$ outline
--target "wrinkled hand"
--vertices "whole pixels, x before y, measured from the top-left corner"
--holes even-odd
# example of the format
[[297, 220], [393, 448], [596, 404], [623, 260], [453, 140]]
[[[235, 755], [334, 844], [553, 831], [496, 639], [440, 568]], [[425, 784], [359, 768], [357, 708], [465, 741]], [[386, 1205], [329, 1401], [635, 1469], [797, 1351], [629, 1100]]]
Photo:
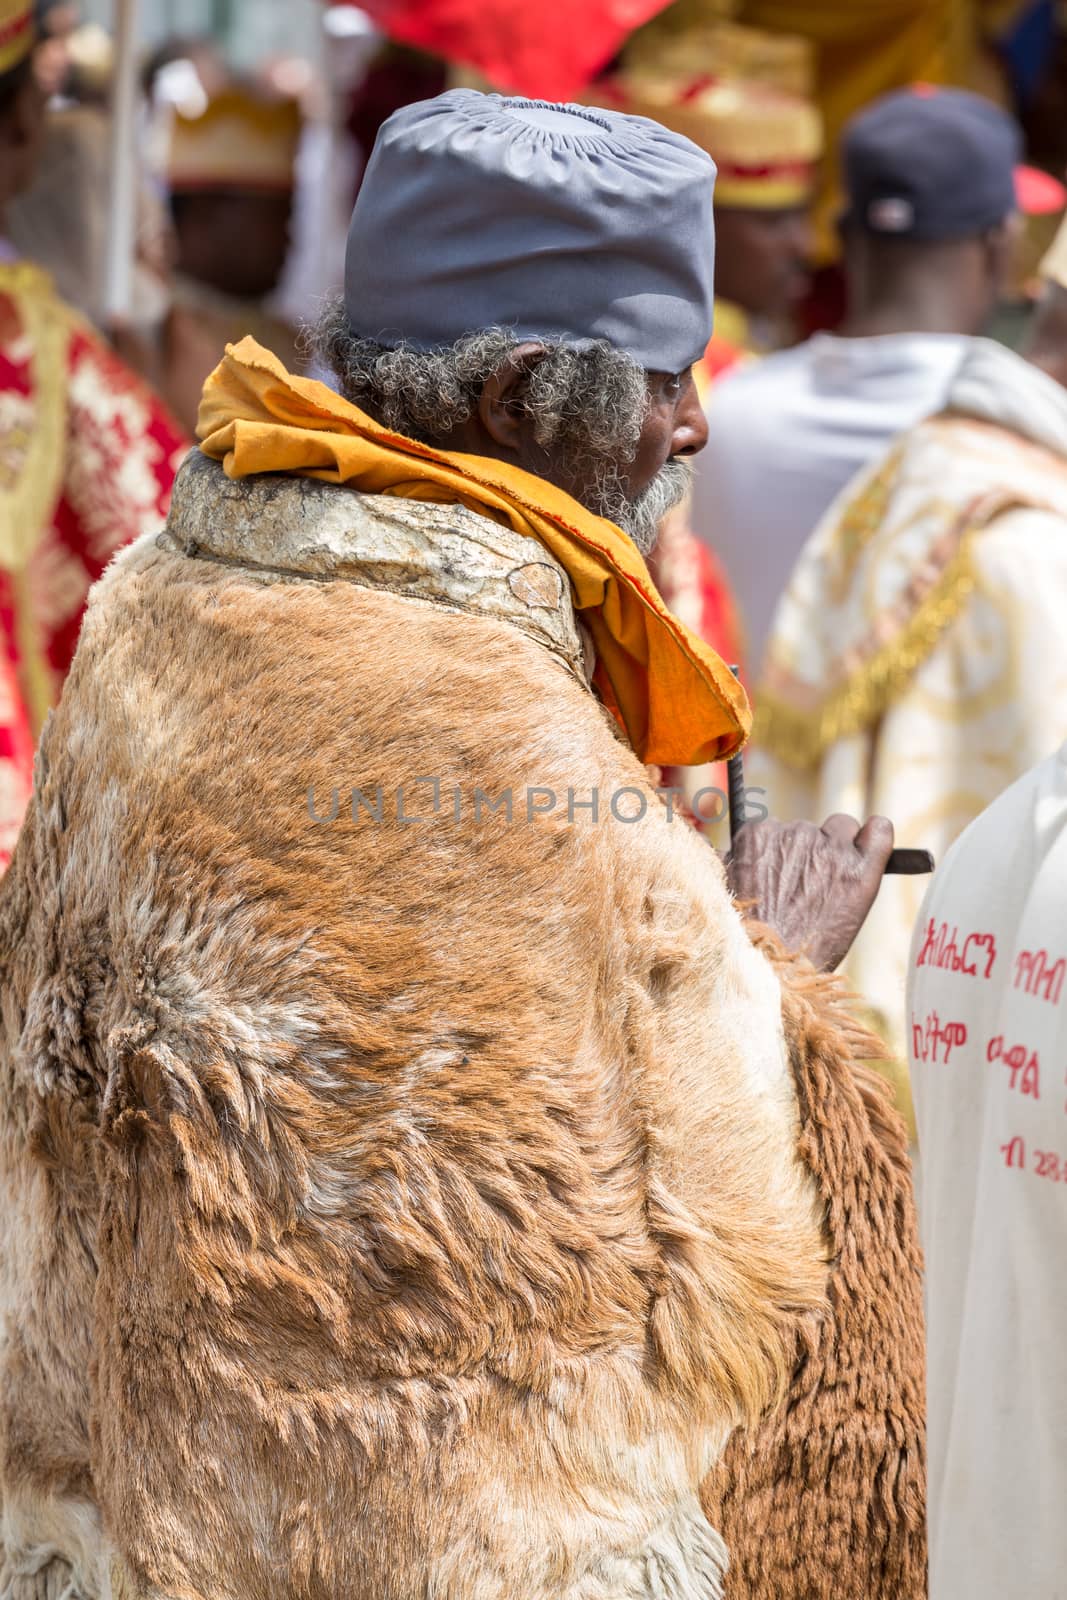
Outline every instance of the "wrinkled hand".
[[789, 949], [806, 955], [819, 970], [832, 971], [845, 959], [875, 900], [893, 844], [893, 826], [885, 817], [871, 817], [862, 827], [854, 818], [840, 814], [830, 817], [821, 828], [813, 823], [751, 822], [741, 828], [725, 861], [728, 884], [736, 900], [754, 902], [749, 913], [774, 930]]

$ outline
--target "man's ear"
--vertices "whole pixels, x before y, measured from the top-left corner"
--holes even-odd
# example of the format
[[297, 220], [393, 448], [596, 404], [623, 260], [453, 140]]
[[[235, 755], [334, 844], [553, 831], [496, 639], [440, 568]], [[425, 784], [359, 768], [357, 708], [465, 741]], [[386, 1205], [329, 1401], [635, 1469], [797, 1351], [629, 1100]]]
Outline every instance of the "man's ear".
[[547, 354], [547, 348], [541, 343], [530, 341], [515, 346], [496, 367], [484, 384], [478, 402], [479, 419], [486, 433], [504, 450], [518, 454], [522, 451], [522, 432], [525, 413], [522, 396], [530, 373]]

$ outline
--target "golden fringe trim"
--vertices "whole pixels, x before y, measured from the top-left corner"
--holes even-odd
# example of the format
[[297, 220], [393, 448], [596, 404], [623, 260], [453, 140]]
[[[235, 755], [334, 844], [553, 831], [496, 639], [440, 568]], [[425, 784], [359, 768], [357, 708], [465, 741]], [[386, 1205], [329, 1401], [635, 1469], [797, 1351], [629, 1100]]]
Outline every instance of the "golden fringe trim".
[[956, 619], [975, 583], [971, 554], [971, 528], [946, 567], [896, 637], [876, 652], [864, 666], [813, 710], [802, 710], [771, 694], [756, 693], [752, 742], [791, 767], [806, 769], [815, 765], [825, 750], [838, 741], [855, 735], [872, 725], [901, 694], [951, 622]]

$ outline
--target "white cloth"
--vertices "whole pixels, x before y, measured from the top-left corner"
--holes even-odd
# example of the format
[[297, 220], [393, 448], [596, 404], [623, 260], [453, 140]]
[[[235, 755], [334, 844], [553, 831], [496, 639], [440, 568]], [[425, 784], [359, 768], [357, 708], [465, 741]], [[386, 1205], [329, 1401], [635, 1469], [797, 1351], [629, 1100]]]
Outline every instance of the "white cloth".
[[969, 342], [963, 335], [905, 334], [849, 339], [822, 333], [796, 347], [750, 363], [713, 384], [707, 404], [709, 443], [695, 462], [693, 530], [715, 550], [727, 569], [746, 631], [748, 660], [759, 662], [775, 609], [803, 545], [829, 507], [858, 471], [874, 462], [898, 434], [941, 409]]
[[1067, 1594], [1067, 1289], [1063, 1269], [1067, 1227], [1067, 994], [1067, 750], [1066, 746], [1007, 789], [960, 837], [931, 884], [913, 942], [909, 978], [910, 1064], [920, 1143], [920, 1213], [927, 1264], [930, 1600], [1062, 1600]]

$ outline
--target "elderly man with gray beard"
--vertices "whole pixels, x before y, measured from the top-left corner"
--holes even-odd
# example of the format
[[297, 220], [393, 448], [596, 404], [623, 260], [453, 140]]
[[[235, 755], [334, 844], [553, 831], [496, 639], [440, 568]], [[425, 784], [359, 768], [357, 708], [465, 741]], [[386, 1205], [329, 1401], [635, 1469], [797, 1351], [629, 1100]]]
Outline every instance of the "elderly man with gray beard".
[[684, 138], [623, 115], [459, 92], [404, 110], [384, 125], [353, 217], [345, 301], [320, 332], [343, 393], [293, 375], [250, 339], [231, 349], [205, 388], [198, 434], [165, 533], [132, 546], [97, 587], [66, 694], [41, 743], [33, 805], [0, 894], [1, 1432], [3, 1594], [301, 1600], [702, 1600], [722, 1594], [729, 1538], [745, 1594], [914, 1596], [921, 1572], [921, 1417], [915, 1397], [918, 1282], [901, 1133], [854, 1057], [862, 1047], [823, 977], [736, 910], [731, 885], [825, 968], [841, 958], [875, 894], [892, 838], [886, 823], [744, 833], [730, 873], [655, 787], [648, 768], [722, 758], [744, 740], [750, 713], [731, 672], [663, 608], [640, 557], [705, 433], [689, 370], [711, 331], [712, 163]]

